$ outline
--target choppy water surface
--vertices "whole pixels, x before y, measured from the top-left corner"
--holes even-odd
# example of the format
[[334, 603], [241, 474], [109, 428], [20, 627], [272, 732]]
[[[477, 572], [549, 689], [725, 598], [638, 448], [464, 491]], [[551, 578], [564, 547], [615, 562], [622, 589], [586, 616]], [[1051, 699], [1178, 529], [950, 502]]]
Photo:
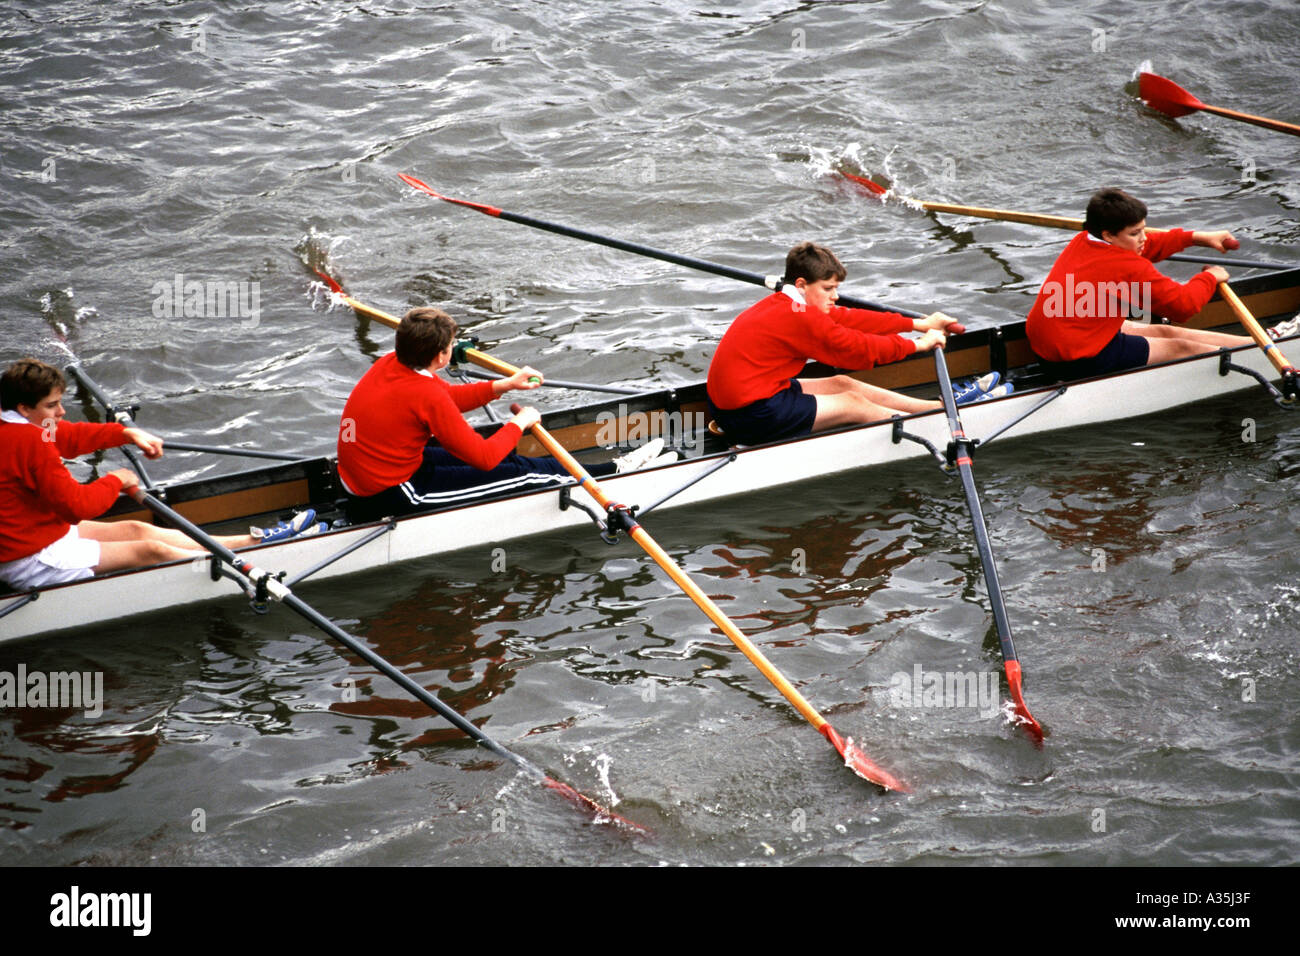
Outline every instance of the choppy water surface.
[[[978, 708], [911, 708], [890, 692], [894, 674], [995, 671], [1000, 661], [958, 486], [925, 464], [887, 467], [652, 517], [649, 529], [834, 724], [916, 788], [912, 796], [883, 795], [842, 768], [830, 748], [630, 543], [610, 549], [585, 532], [507, 543], [505, 570], [474, 550], [302, 590], [303, 595], [507, 745], [655, 831], [647, 841], [592, 823], [429, 715], [388, 682], [282, 610], [257, 617], [239, 598], [0, 649], [0, 669], [103, 671], [104, 713], [13, 709], [0, 714], [0, 860], [11, 863], [1295, 863], [1298, 853], [1296, 669], [1300, 423], [1252, 395], [1173, 414], [988, 448], [977, 468], [1034, 711], [1052, 733], [1042, 751]], [[757, 291], [436, 204], [395, 179], [404, 170], [451, 194], [767, 273], [796, 239], [817, 238], [841, 252], [854, 290], [908, 308], [940, 307], [979, 326], [1022, 318], [1064, 237], [1028, 227], [931, 216], [866, 200], [825, 173], [837, 161], [887, 173], [918, 197], [1074, 215], [1099, 183], [1125, 183], [1151, 202], [1153, 224], [1232, 227], [1257, 258], [1293, 258], [1298, 234], [1294, 139], [1202, 114], [1169, 122], [1137, 104], [1125, 84], [1142, 59], [1213, 103], [1294, 121], [1299, 16], [1291, 4], [1080, 4], [1065, 11], [1030, 3], [664, 4], [311, 5], [9, 5], [0, 16], [1, 358], [78, 356], [111, 392], [143, 401], [142, 423], [172, 438], [328, 452], [349, 387], [391, 339], [324, 303], [302, 260], [325, 253], [358, 298], [389, 310], [439, 303], [507, 357], [564, 378], [675, 384], [701, 378], [717, 337]], [[166, 314], [175, 278], [257, 283], [260, 313], [223, 317]], [[173, 455], [161, 475], [195, 475], [237, 466]]]

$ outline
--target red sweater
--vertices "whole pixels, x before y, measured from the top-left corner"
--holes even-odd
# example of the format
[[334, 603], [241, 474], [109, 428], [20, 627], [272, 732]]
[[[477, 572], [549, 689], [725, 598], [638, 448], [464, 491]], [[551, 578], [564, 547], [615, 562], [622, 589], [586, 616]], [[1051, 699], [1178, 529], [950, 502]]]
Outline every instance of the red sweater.
[[820, 313], [779, 291], [754, 305], [735, 319], [721, 340], [710, 365], [706, 389], [715, 407], [728, 410], [740, 408], [779, 393], [802, 371], [809, 358], [837, 367], [859, 370], [903, 358], [916, 350], [915, 341], [891, 333], [913, 330], [912, 320], [896, 314], [834, 306], [829, 313]]
[[1044, 360], [1063, 362], [1096, 356], [1120, 330], [1132, 307], [1139, 312], [1185, 322], [1200, 310], [1213, 295], [1217, 285], [1209, 272], [1200, 272], [1184, 284], [1161, 274], [1152, 264], [1192, 245], [1192, 233], [1179, 228], [1161, 233], [1150, 233], [1140, 255], [1094, 238], [1084, 231], [1076, 235], [1057, 259], [1028, 316], [1025, 330], [1033, 351]]
[[123, 487], [119, 478], [107, 474], [88, 484], [78, 484], [61, 460], [129, 443], [121, 424], [60, 422], [55, 429], [55, 440], [47, 441], [48, 431], [30, 423], [0, 422], [0, 563], [15, 560], [37, 553], [66, 534], [71, 524], [101, 516], [113, 503]]
[[517, 426], [507, 422], [488, 439], [481, 438], [463, 419], [463, 412], [483, 406], [496, 397], [490, 381], [452, 386], [439, 378], [418, 373], [398, 361], [394, 352], [376, 361], [352, 391], [343, 411], [337, 448], [339, 473], [347, 487], [356, 495], [371, 496], [409, 480], [422, 463], [424, 446], [434, 437], [448, 452], [483, 471], [494, 467], [514, 449], [523, 434]]

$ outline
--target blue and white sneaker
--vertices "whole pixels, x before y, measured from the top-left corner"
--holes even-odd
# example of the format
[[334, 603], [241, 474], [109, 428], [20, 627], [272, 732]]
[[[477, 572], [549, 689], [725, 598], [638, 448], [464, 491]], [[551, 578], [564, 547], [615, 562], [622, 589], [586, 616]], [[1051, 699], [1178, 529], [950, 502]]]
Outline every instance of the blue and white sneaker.
[[316, 514], [314, 509], [309, 508], [295, 514], [288, 522], [280, 522], [272, 528], [250, 527], [250, 533], [260, 544], [281, 542], [298, 536], [315, 534], [327, 529], [326, 523], [315, 523]]
[[1014, 390], [1014, 386], [1010, 382], [1006, 382], [981, 394], [977, 395], [968, 401], [967, 404], [972, 404], [992, 399], [1004, 397], [1013, 394]]
[[977, 400], [981, 396], [986, 395], [999, 385], [1001, 375], [996, 371], [991, 371], [985, 375], [977, 378], [965, 380], [954, 384], [953, 392], [955, 401], [958, 406]]

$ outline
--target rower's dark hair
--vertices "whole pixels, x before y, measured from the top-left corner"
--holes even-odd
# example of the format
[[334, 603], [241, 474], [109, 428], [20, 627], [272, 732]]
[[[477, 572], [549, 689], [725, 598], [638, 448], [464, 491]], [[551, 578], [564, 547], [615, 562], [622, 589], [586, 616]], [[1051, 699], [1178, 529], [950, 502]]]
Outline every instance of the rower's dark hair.
[[1094, 237], [1101, 239], [1103, 232], [1115, 234], [1146, 219], [1148, 212], [1146, 204], [1122, 190], [1111, 186], [1100, 190], [1091, 197], [1085, 214], [1084, 227]]
[[846, 276], [846, 270], [836, 256], [826, 247], [810, 242], [801, 242], [790, 249], [787, 256], [783, 281], [792, 284], [801, 277], [809, 283], [834, 278], [842, 282]]
[[408, 367], [418, 370], [428, 367], [454, 340], [459, 330], [457, 323], [447, 314], [439, 309], [431, 307], [417, 307], [408, 311], [402, 318], [396, 332], [396, 352], [398, 360]]
[[36, 406], [56, 389], [66, 390], [66, 379], [58, 368], [32, 358], [24, 358], [15, 362], [0, 377], [0, 409], [8, 411], [17, 410], [18, 405]]

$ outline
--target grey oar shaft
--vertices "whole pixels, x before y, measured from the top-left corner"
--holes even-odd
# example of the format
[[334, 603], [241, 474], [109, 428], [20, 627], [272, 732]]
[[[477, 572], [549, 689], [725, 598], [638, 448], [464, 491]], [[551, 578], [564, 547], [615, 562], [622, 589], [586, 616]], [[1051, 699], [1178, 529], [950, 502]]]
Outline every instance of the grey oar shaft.
[[955, 445], [955, 464], [959, 474], [971, 519], [1000, 644], [1005, 660], [1017, 660], [1014, 643], [998, 577], [996, 563], [988, 537], [987, 527], [969, 458], [970, 445], [964, 433], [955, 401], [943, 348], [934, 349], [936, 370], [943, 404]]
[[[413, 696], [434, 710], [463, 732], [497, 754], [509, 760], [539, 780], [547, 780], [546, 775], [535, 765], [497, 743], [465, 718], [374, 651], [367, 647], [295, 595], [288, 587], [276, 582], [268, 589], [271, 595], [338, 641], [383, 673]], [[254, 583], [270, 578], [269, 574], [242, 558], [174, 510], [137, 487], [131, 494], [134, 499], [168, 521], [207, 550], [228, 563], [242, 575]]]

